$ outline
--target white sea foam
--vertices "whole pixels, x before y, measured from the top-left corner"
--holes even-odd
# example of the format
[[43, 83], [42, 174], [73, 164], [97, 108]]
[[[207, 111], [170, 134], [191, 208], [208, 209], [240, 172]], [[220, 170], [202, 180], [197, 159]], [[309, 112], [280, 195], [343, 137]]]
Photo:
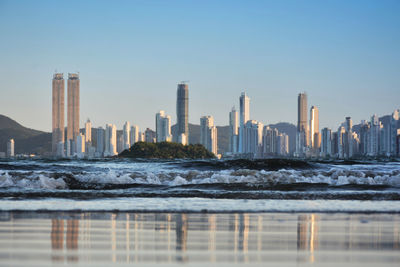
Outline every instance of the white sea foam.
[[100, 171], [75, 173], [62, 173], [56, 174], [52, 172], [29, 172], [25, 171], [13, 172], [0, 172], [0, 188], [15, 187], [29, 189], [29, 188], [60, 189], [68, 189], [68, 180], [71, 176], [81, 183], [90, 184], [148, 184], [174, 186], [189, 184], [206, 184], [223, 183], [228, 184], [241, 183], [270, 185], [283, 184], [310, 183], [311, 184], [320, 183], [333, 186], [352, 185], [384, 185], [396, 187], [400, 187], [400, 169], [382, 170], [373, 170], [372, 168], [362, 169], [348, 169], [339, 167], [326, 170], [287, 170], [283, 169], [278, 171], [235, 170], [207, 171], [183, 170], [177, 170], [137, 171], [111, 169], [104, 171]]

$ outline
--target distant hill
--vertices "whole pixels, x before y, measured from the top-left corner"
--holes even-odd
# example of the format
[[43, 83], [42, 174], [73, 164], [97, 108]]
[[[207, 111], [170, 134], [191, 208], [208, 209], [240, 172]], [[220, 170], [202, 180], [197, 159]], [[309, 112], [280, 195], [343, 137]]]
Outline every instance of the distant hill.
[[13, 138], [15, 141], [15, 153], [26, 153], [45, 154], [51, 152], [51, 133], [44, 132], [24, 127], [15, 121], [8, 117], [0, 114], [0, 151], [4, 153], [7, 149], [7, 143], [9, 139]]

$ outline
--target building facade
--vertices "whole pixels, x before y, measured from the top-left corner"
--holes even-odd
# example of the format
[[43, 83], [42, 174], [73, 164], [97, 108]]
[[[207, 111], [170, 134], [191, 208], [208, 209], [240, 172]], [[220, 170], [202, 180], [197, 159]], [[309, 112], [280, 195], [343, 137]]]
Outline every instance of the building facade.
[[68, 76], [68, 93], [67, 106], [68, 104], [67, 113], [67, 140], [75, 140], [75, 137], [79, 135], [79, 128], [80, 130], [79, 124], [80, 116], [79, 118], [80, 108], [80, 85], [79, 74], [69, 73]]
[[182, 133], [183, 134], [185, 135], [187, 140], [189, 140], [189, 123], [188, 125], [189, 119], [188, 121], [189, 115], [189, 94], [188, 85], [185, 83], [180, 83], [179, 85], [178, 83], [177, 94], [177, 102], [176, 106], [177, 118], [177, 128], [176, 137], [174, 137], [175, 142], [178, 142], [179, 137]]
[[238, 153], [238, 147], [239, 123], [239, 118], [237, 110], [236, 110], [234, 106], [229, 114], [229, 152], [233, 153], [234, 154]]
[[56, 73], [53, 75], [52, 86], [52, 154], [54, 155], [61, 154], [61, 151], [57, 151], [61, 149], [64, 150], [63, 146], [60, 148], [59, 143], [64, 144], [65, 140], [64, 135], [64, 126], [65, 128], [64, 119], [64, 110], [65, 112], [64, 101], [65, 97], [64, 94], [65, 90], [64, 89], [64, 79], [62, 73]]
[[217, 147], [217, 129], [215, 125], [214, 124], [214, 120], [212, 116], [204, 116], [200, 118], [200, 143], [208, 150], [216, 155], [218, 154]]
[[241, 153], [246, 153], [244, 148], [245, 144], [244, 131], [245, 125], [250, 118], [250, 98], [245, 94], [247, 93], [243, 92], [242, 93], [239, 100], [240, 106], [239, 123], [239, 141], [238, 152]]

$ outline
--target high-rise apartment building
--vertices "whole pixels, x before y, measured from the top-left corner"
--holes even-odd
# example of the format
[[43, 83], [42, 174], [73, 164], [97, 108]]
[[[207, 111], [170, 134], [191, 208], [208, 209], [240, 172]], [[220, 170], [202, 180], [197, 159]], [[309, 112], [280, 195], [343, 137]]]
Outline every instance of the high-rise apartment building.
[[105, 136], [105, 147], [104, 156], [113, 156], [117, 155], [117, 133], [116, 126], [112, 124], [108, 124], [106, 125]]
[[217, 129], [214, 124], [214, 120], [212, 116], [204, 116], [200, 118], [200, 130], [201, 128], [200, 137], [200, 143], [208, 150], [216, 155], [217, 155], [218, 151], [217, 150]]
[[64, 104], [64, 81], [62, 73], [56, 73], [53, 75], [52, 86], [52, 154], [54, 155], [61, 154], [61, 151], [56, 151], [61, 148], [63, 151], [63, 145], [59, 147], [59, 143], [64, 144], [64, 126], [65, 128], [64, 119], [64, 109], [65, 111]]
[[375, 114], [371, 117], [369, 135], [369, 139], [368, 156], [377, 156], [379, 152], [379, 134], [382, 127], [382, 125], [377, 115]]
[[302, 132], [303, 131], [307, 133], [308, 132], [307, 123], [307, 94], [305, 93], [300, 93], [298, 96], [298, 121], [297, 128], [298, 132]]
[[68, 86], [67, 91], [68, 89], [67, 110], [67, 140], [75, 140], [75, 137], [79, 135], [79, 125], [80, 99], [79, 94], [80, 96], [80, 85], [79, 74], [69, 73], [68, 76]]
[[300, 93], [298, 96], [298, 121], [297, 125], [296, 144], [296, 156], [304, 156], [306, 152], [306, 147], [308, 147], [309, 139], [308, 135], [307, 118], [307, 97], [306, 93]]
[[150, 129], [151, 128], [146, 128], [144, 135], [144, 141], [150, 143], [156, 143], [156, 132]]
[[398, 109], [392, 113], [390, 124], [390, 155], [392, 156], [396, 156], [397, 152], [396, 150], [397, 146], [397, 132], [399, 127], [398, 127], [400, 119], [399, 109], [398, 111]]
[[246, 153], [245, 148], [244, 149], [245, 144], [244, 131], [245, 125], [250, 118], [250, 98], [245, 94], [247, 93], [243, 92], [242, 93], [239, 100], [240, 104], [240, 112], [239, 117], [240, 115], [239, 136], [239, 148], [238, 146], [239, 153]]
[[75, 137], [76, 151], [76, 156], [79, 158], [83, 158], [85, 155], [85, 136], [81, 134], [80, 134]]
[[171, 129], [171, 117], [167, 115], [165, 115], [165, 111], [161, 110], [156, 115], [156, 141], [159, 142], [171, 141], [172, 140]]
[[328, 157], [332, 155], [332, 133], [331, 129], [327, 128], [323, 128], [322, 130], [321, 143], [322, 141], [321, 148], [321, 156], [324, 157]]
[[7, 143], [7, 157], [14, 157], [15, 155], [15, 150], [14, 152], [15, 144], [14, 139], [10, 139]]
[[283, 133], [279, 133], [277, 137], [276, 138], [276, 154], [279, 156], [287, 156], [289, 153], [289, 138], [287, 134]]
[[96, 131], [96, 157], [101, 157], [104, 155], [105, 145], [105, 131], [102, 127], [98, 127]]
[[229, 114], [229, 152], [236, 154], [238, 151], [238, 146], [239, 122], [239, 118], [237, 110], [236, 110], [234, 106]]
[[176, 106], [177, 118], [177, 126], [176, 137], [174, 137], [175, 142], [178, 142], [179, 136], [183, 133], [186, 137], [187, 142], [189, 139], [189, 126], [188, 122], [189, 114], [189, 96], [188, 85], [185, 83], [180, 83], [179, 85], [178, 83], [177, 94], [177, 102]]
[[131, 145], [130, 136], [130, 129], [131, 131], [130, 123], [128, 121], [124, 123], [123, 130], [123, 150], [129, 149]]
[[277, 144], [276, 139], [279, 134], [278, 130], [276, 128], [272, 128], [268, 126], [264, 126], [263, 131], [263, 142], [262, 140], [263, 146], [263, 156], [266, 157], [275, 155], [277, 152]]
[[310, 139], [310, 147], [315, 148], [319, 148], [319, 146], [314, 144], [314, 138], [319, 132], [319, 111], [317, 107], [316, 106], [312, 106], [310, 110], [310, 135], [309, 133]]
[[260, 157], [262, 153], [263, 128], [263, 124], [257, 121], [253, 120], [248, 120], [244, 126], [243, 131], [243, 153], [245, 153], [252, 157]]
[[130, 144], [131, 146], [135, 144], [136, 142], [141, 141], [140, 138], [139, 131], [139, 127], [135, 125], [132, 125], [130, 131]]
[[92, 142], [92, 124], [90, 120], [91, 119], [88, 119], [85, 124], [85, 143], [87, 144]]

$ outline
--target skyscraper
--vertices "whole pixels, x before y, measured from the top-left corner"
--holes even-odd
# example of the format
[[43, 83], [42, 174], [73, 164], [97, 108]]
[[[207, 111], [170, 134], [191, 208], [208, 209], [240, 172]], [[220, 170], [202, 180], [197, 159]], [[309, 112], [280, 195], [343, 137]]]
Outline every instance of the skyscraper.
[[263, 124], [257, 121], [253, 120], [248, 120], [244, 126], [243, 133], [243, 153], [247, 153], [248, 154], [252, 157], [260, 157], [262, 153], [263, 128]]
[[322, 131], [322, 139], [321, 152], [321, 156], [324, 157], [328, 157], [332, 155], [332, 149], [331, 151], [332, 145], [332, 133], [331, 129], [327, 128], [323, 128]]
[[123, 150], [129, 149], [131, 145], [130, 138], [130, 124], [127, 120], [127, 122], [125, 122], [123, 129]]
[[247, 121], [249, 120], [250, 116], [250, 98], [245, 94], [247, 93], [243, 92], [242, 93], [239, 100], [240, 100], [240, 116], [239, 135], [239, 153], [243, 153], [245, 152], [244, 145], [245, 140], [244, 139], [244, 128]]
[[7, 157], [14, 157], [15, 153], [14, 152], [14, 148], [15, 142], [14, 144], [14, 139], [10, 139], [7, 143]]
[[166, 115], [165, 116], [165, 111], [161, 110], [156, 115], [156, 141], [158, 142], [171, 141], [171, 117]]
[[353, 134], [352, 129], [353, 125], [351, 117], [346, 117], [345, 128], [346, 133], [344, 143], [344, 157], [347, 158], [352, 157], [353, 155]]
[[68, 99], [67, 106], [68, 104], [67, 117], [67, 140], [75, 140], [75, 137], [79, 135], [79, 122], [80, 102], [79, 104], [80, 98], [79, 96], [80, 92], [80, 85], [79, 74], [69, 73], [68, 76]]
[[139, 127], [135, 125], [133, 125], [131, 126], [130, 135], [130, 144], [131, 146], [135, 144], [135, 143], [139, 141], [140, 138], [139, 133]]
[[218, 151], [217, 150], [217, 129], [214, 125], [214, 120], [212, 116], [204, 116], [200, 118], [200, 126], [201, 130], [200, 135], [200, 143], [208, 150], [216, 155], [217, 155]]
[[53, 155], [61, 154], [61, 150], [57, 154], [57, 147], [64, 147], [57, 144], [64, 143], [64, 126], [65, 128], [64, 121], [64, 81], [62, 73], [56, 73], [53, 75], [52, 86], [52, 151]]
[[307, 132], [307, 94], [305, 93], [300, 93], [298, 96], [298, 126], [297, 130], [300, 132], [302, 131]]
[[300, 157], [305, 155], [306, 151], [306, 147], [308, 147], [309, 138], [308, 137], [307, 116], [307, 97], [306, 93], [300, 93], [298, 96], [298, 122], [297, 126], [296, 143], [296, 156]]
[[105, 142], [105, 131], [102, 127], [98, 127], [96, 131], [96, 156], [98, 157], [102, 157], [104, 152]]
[[117, 133], [116, 126], [112, 124], [108, 124], [106, 125], [105, 136], [105, 147], [104, 156], [113, 156], [117, 154]]
[[315, 135], [319, 133], [319, 112], [317, 107], [316, 106], [312, 106], [310, 110], [310, 132], [309, 137], [310, 135], [310, 146], [313, 148], [319, 146], [315, 146], [314, 141], [314, 139]]
[[85, 154], [85, 136], [81, 134], [80, 134], [75, 137], [76, 148], [76, 156], [79, 158], [83, 158]]
[[87, 144], [92, 142], [92, 124], [90, 120], [89, 118], [85, 124], [85, 143]]
[[188, 107], [189, 96], [188, 85], [184, 83], [180, 83], [179, 85], [178, 83], [177, 94], [177, 103], [176, 107], [177, 115], [177, 128], [176, 137], [174, 137], [174, 139], [177, 143], [179, 137], [181, 134], [185, 134], [187, 142], [189, 140], [189, 136], [188, 115], [189, 117], [188, 110], [189, 112]]
[[239, 123], [238, 117], [238, 113], [235, 108], [236, 107], [232, 107], [232, 109], [230, 113], [229, 114], [229, 152], [233, 153], [237, 153], [238, 151], [238, 139], [239, 127], [238, 123]]

